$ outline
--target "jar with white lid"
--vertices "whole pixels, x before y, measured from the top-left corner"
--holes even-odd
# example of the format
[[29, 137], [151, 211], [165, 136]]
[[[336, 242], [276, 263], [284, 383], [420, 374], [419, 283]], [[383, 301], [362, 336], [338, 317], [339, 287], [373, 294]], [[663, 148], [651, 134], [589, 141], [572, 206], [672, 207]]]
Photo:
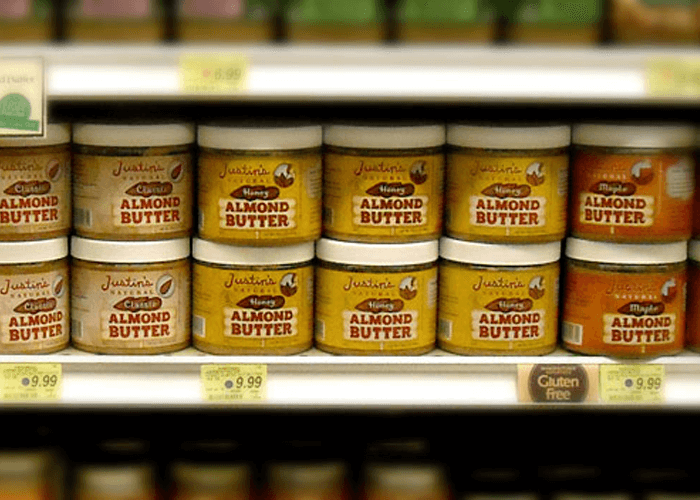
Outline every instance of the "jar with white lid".
[[557, 345], [558, 315], [560, 242], [533, 244], [511, 245], [468, 242], [445, 237], [440, 240], [440, 262], [438, 334], [437, 341], [440, 348], [460, 354], [501, 355], [542, 355], [553, 351]]
[[324, 462], [299, 460], [300, 461], [275, 461], [268, 464], [266, 468], [266, 500], [286, 500], [296, 498], [302, 498], [306, 500], [346, 500], [350, 498], [348, 483], [348, 469], [344, 463], [332, 460], [324, 460]]
[[571, 137], [571, 127], [563, 125], [515, 125], [511, 126], [489, 125], [453, 124], [447, 127], [446, 192], [445, 197], [445, 233], [453, 238], [494, 243], [535, 243], [561, 240], [565, 236], [568, 186], [568, 149]]
[[67, 237], [51, 239], [21, 242], [0, 242], [0, 354], [35, 354], [55, 352], [66, 347], [69, 342], [69, 284], [68, 243]]
[[74, 125], [74, 163], [73, 218], [75, 234], [82, 237], [109, 240], [145, 240], [168, 239], [189, 236], [192, 228], [193, 196], [193, 155], [195, 132], [193, 125], [185, 123], [135, 124], [82, 123]]
[[151, 466], [138, 464], [97, 464], [93, 465], [82, 465], [77, 467], [75, 473], [75, 500], [152, 500], [157, 497], [157, 492], [155, 476], [155, 472]]
[[692, 152], [695, 140], [695, 132], [693, 126], [680, 124], [637, 125], [633, 124], [581, 124], [573, 128], [572, 184], [570, 203], [570, 228], [572, 236], [592, 240], [632, 243], [658, 243], [687, 240], [691, 237], [694, 184], [694, 170]]
[[636, 244], [608, 243], [569, 238], [566, 243], [567, 262], [563, 312], [562, 335], [563, 346], [569, 350], [585, 354], [606, 355], [616, 357], [639, 358], [675, 354], [683, 349], [686, 329], [686, 274], [687, 244], [683, 242], [660, 244]]
[[360, 242], [401, 243], [432, 240], [439, 237], [442, 231], [444, 154], [445, 130], [444, 125], [430, 124], [409, 124], [357, 125], [340, 124], [327, 126], [324, 130], [323, 228], [324, 236], [341, 240]]
[[63, 478], [59, 467], [58, 456], [47, 449], [26, 449], [12, 450], [8, 449], [0, 451], [0, 489], [5, 500], [62, 500]]
[[195, 462], [186, 461], [173, 464], [171, 468], [171, 486], [172, 494], [168, 497], [172, 500], [196, 500], [204, 498], [208, 500], [247, 500], [251, 498], [253, 478], [252, 468], [248, 464], [240, 463], [212, 463], [199, 461]]
[[71, 334], [73, 343], [78, 349], [105, 354], [152, 354], [176, 351], [187, 347], [190, 342], [190, 239], [186, 238], [168, 240], [127, 242], [94, 240], [74, 236], [71, 241], [72, 269], [72, 325]]
[[48, 239], [69, 235], [71, 225], [71, 129], [69, 124], [57, 123], [46, 126], [46, 137], [26, 137], [0, 138], [0, 240], [25, 240]]
[[346, 242], [323, 238], [317, 242], [316, 252], [318, 259], [316, 274], [317, 283], [315, 340], [318, 349], [337, 354], [370, 355], [414, 355], [426, 353], [435, 347], [438, 241], [397, 244], [367, 244]]
[[195, 238], [193, 242], [193, 343], [196, 348], [214, 354], [273, 354], [278, 355], [298, 353], [311, 348], [313, 340], [314, 242], [282, 247], [247, 247], [228, 245]]
[[364, 466], [362, 489], [361, 499], [366, 500], [447, 500], [451, 498], [450, 490], [444, 469], [439, 464], [425, 463], [370, 463]]
[[688, 248], [688, 285], [686, 335], [686, 344], [688, 348], [694, 351], [700, 351], [700, 240], [696, 240], [689, 241]]

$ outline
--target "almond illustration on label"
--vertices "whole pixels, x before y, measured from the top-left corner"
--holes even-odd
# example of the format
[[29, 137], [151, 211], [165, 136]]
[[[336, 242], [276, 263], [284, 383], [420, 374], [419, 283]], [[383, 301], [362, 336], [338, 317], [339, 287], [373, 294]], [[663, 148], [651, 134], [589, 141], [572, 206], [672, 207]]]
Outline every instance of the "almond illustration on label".
[[138, 196], [147, 198], [153, 196], [166, 196], [171, 194], [173, 190], [173, 185], [169, 182], [162, 182], [154, 181], [152, 182], [140, 182], [132, 186], [125, 191], [126, 194], [132, 196]]
[[545, 293], [544, 282], [544, 278], [541, 276], [536, 276], [530, 281], [528, 289], [529, 296], [536, 300], [542, 298]]
[[677, 284], [675, 279], [671, 278], [664, 283], [661, 289], [661, 295], [663, 302], [667, 303], [671, 303], [676, 298], [677, 294]]
[[282, 308], [285, 303], [284, 297], [267, 295], [262, 296], [254, 295], [250, 295], [239, 301], [236, 305], [242, 308], [258, 310], [265, 309], [274, 310]]
[[488, 303], [485, 307], [488, 310], [496, 312], [508, 313], [513, 312], [525, 312], [530, 310], [533, 305], [533, 301], [530, 299], [508, 298], [499, 298]]
[[295, 179], [295, 175], [291, 165], [287, 163], [283, 163], [278, 166], [275, 170], [273, 174], [274, 180], [277, 185], [283, 188], [289, 187], [293, 184]]
[[403, 310], [404, 304], [402, 300], [398, 299], [393, 299], [383, 298], [379, 299], [371, 298], [363, 301], [355, 306], [355, 309], [363, 312], [378, 313], [385, 313], [398, 312]]
[[407, 183], [406, 184], [400, 183], [392, 183], [380, 182], [371, 187], [366, 190], [366, 193], [372, 196], [385, 197], [383, 198], [396, 197], [407, 197], [413, 195], [415, 188], [413, 184]]
[[174, 280], [171, 276], [166, 274], [160, 277], [156, 283], [156, 287], [158, 294], [162, 297], [166, 298], [171, 296], [174, 292], [175, 288], [175, 284]]
[[296, 273], [288, 273], [283, 276], [280, 282], [280, 289], [281, 293], [287, 297], [290, 297], [296, 294], [298, 288], [297, 279]]
[[38, 181], [34, 180], [32, 181], [20, 181], [16, 182], [4, 190], [4, 193], [8, 195], [16, 195], [24, 197], [35, 195], [42, 195], [48, 193], [51, 188], [51, 183], [47, 181]]
[[55, 309], [58, 301], [54, 298], [41, 298], [39, 299], [27, 299], [13, 309], [14, 312], [22, 314], [35, 314], [43, 312], [47, 312]]
[[423, 160], [419, 160], [414, 162], [410, 170], [410, 178], [412, 182], [419, 185], [425, 183], [427, 179], [426, 162]]
[[511, 198], [525, 198], [531, 194], [531, 188], [527, 185], [520, 185], [513, 183], [504, 184], [500, 183], [495, 183], [482, 190], [482, 194], [489, 197], [495, 197], [500, 199]]
[[525, 174], [527, 182], [533, 186], [537, 186], [543, 184], [545, 180], [545, 177], [543, 171], [543, 164], [540, 162], [534, 162], [527, 167]]
[[662, 314], [665, 309], [665, 305], [661, 302], [644, 301], [642, 302], [629, 302], [618, 309], [619, 313], [627, 315], [640, 316], [656, 316]]
[[64, 280], [63, 276], [59, 276], [54, 280], [53, 287], [53, 292], [56, 297], [61, 297], [65, 291]]
[[147, 311], [152, 311], [160, 309], [162, 305], [162, 299], [157, 297], [128, 297], [114, 304], [113, 308], [122, 311], [134, 312]]
[[402, 298], [408, 300], [415, 298], [418, 292], [417, 287], [417, 282], [415, 277], [410, 276], [405, 278], [400, 282], [399, 289], [399, 293]]
[[61, 166], [59, 161], [55, 159], [51, 159], [46, 166], [46, 174], [49, 179], [54, 182], [59, 179], [62, 172]]
[[169, 174], [170, 178], [175, 182], [177, 182], [182, 179], [184, 172], [184, 167], [182, 162], [176, 161], [171, 164], [169, 168]]
[[230, 196], [237, 199], [242, 199], [247, 201], [268, 200], [274, 200], [279, 196], [280, 192], [279, 188], [272, 186], [265, 186], [261, 185], [251, 186], [246, 185], [238, 188], [231, 193]]
[[605, 196], [609, 196], [613, 195], [620, 196], [631, 196], [635, 194], [636, 190], [636, 186], [634, 183], [613, 181], [599, 181], [592, 186], [590, 190], [591, 192]]
[[631, 168], [631, 177], [637, 184], [641, 185], [645, 185], [651, 182], [654, 178], [654, 174], [652, 164], [650, 160], [646, 159], [634, 164]]

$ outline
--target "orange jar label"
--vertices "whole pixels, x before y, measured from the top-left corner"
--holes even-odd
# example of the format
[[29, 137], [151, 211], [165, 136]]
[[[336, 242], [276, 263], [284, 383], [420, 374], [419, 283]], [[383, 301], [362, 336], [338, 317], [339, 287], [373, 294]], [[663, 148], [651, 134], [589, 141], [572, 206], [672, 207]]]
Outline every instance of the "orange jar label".
[[408, 354], [425, 352], [433, 348], [435, 341], [437, 287], [437, 264], [427, 269], [402, 272], [353, 272], [328, 268], [323, 266], [317, 267], [316, 320], [315, 340], [320, 349], [343, 354]]
[[74, 162], [74, 226], [76, 234], [90, 238], [119, 240], [138, 239], [159, 239], [189, 236], [192, 224], [192, 169], [190, 154], [179, 154], [159, 156], [97, 156], [76, 154]]
[[321, 232], [321, 150], [248, 155], [216, 153], [204, 149], [200, 152], [198, 178], [199, 236], [214, 241], [253, 245], [258, 244], [289, 244], [319, 239]]
[[514, 156], [471, 152], [467, 150], [454, 150], [448, 154], [446, 194], [446, 233], [460, 239], [511, 242], [539, 242], [561, 240], [566, 228], [566, 210], [568, 186], [568, 155], [538, 156]]
[[443, 260], [440, 265], [438, 345], [446, 350], [466, 354], [544, 354], [553, 350], [557, 341], [558, 297], [559, 287], [559, 263], [523, 268], [493, 268], [471, 266]]
[[341, 240], [377, 242], [382, 241], [391, 242], [428, 240], [436, 238], [440, 235], [442, 226], [442, 201], [444, 158], [443, 154], [431, 154], [411, 156], [367, 156], [329, 151], [325, 154], [323, 207], [324, 211], [324, 234]]
[[690, 258], [688, 268], [688, 291], [687, 312], [686, 337], [688, 346], [695, 350], [700, 350], [700, 264]]
[[207, 265], [196, 261], [193, 267], [193, 340], [195, 347], [218, 354], [230, 353], [291, 354], [311, 348], [313, 336], [313, 310], [314, 270], [312, 265], [308, 264], [293, 268], [269, 269], [228, 269]]
[[66, 258], [59, 261], [24, 265], [0, 265], [0, 354], [33, 354], [53, 352], [66, 347], [69, 341], [69, 301], [68, 262]]
[[71, 158], [69, 145], [35, 148], [0, 148], [0, 239], [7, 240], [36, 239], [45, 239], [67, 235], [71, 225]]
[[694, 171], [691, 157], [664, 153], [646, 156], [638, 154], [606, 154], [587, 149], [576, 151], [572, 174], [572, 188], [570, 218], [572, 235], [595, 240], [620, 241], [641, 241], [645, 242], [682, 240], [690, 238], [694, 184]]
[[567, 274], [563, 315], [562, 338], [565, 347], [576, 352], [625, 357], [641, 357], [675, 353], [683, 349], [685, 333], [686, 268], [676, 271], [618, 272], [584, 267], [569, 261]]

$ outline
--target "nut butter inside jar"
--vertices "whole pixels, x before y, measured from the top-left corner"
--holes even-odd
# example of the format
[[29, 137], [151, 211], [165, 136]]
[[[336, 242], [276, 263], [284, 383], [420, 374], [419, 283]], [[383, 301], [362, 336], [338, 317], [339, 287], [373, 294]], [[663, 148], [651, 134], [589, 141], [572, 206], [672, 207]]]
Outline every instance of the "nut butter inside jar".
[[155, 474], [151, 466], [138, 464], [105, 464], [103, 465], [84, 465], [77, 468], [76, 473], [75, 500], [153, 500], [156, 496]]
[[27, 240], [48, 239], [68, 235], [71, 225], [71, 130], [69, 124], [48, 124], [45, 138], [0, 138], [0, 240]]
[[444, 470], [438, 464], [424, 463], [370, 463], [365, 466], [362, 500], [447, 500], [451, 497], [449, 488]]
[[321, 235], [322, 129], [319, 125], [282, 124], [240, 125], [207, 125], [198, 127], [198, 142], [200, 149], [198, 164], [198, 222], [199, 236], [206, 240], [239, 245], [282, 246], [317, 240]]
[[640, 358], [674, 354], [684, 347], [686, 307], [685, 303], [687, 246], [685, 242], [662, 244], [614, 244], [569, 238], [566, 243], [567, 267], [563, 309], [562, 340], [565, 348], [580, 353], [632, 358]]
[[0, 450], [0, 488], [3, 500], [61, 500], [63, 491], [62, 475], [58, 465], [58, 457], [53, 453], [47, 450], [25, 450]]
[[442, 230], [443, 205], [442, 201], [445, 133], [444, 126], [431, 124], [409, 125], [404, 124], [386, 125], [338, 125], [327, 126], [324, 130], [323, 235], [334, 239], [357, 242], [394, 243], [431, 240], [439, 237]]
[[441, 239], [440, 250], [439, 310], [438, 347], [460, 354], [515, 355], [536, 355], [547, 354], [555, 349], [557, 340], [558, 314], [560, 242], [537, 244], [509, 245], [467, 242], [445, 237]]
[[72, 340], [77, 349], [106, 354], [152, 354], [176, 351], [190, 344], [190, 238], [157, 241], [117, 242], [72, 237], [72, 258]]
[[309, 349], [313, 342], [314, 244], [310, 242], [284, 247], [247, 247], [227, 245], [198, 239], [193, 239], [193, 342], [196, 349], [215, 354], [267, 354], [276, 355], [293, 354]]
[[346, 500], [350, 498], [348, 488], [348, 470], [344, 463], [333, 461], [318, 462], [314, 461], [298, 460], [300, 461], [278, 461], [270, 463], [267, 468], [267, 500], [285, 500], [293, 498], [302, 498], [308, 500]]
[[454, 238], [495, 243], [532, 243], [558, 241], [564, 237], [566, 226], [566, 211], [568, 184], [568, 149], [571, 134], [569, 126], [505, 126], [454, 124], [447, 127], [447, 139], [445, 213], [445, 233]]
[[205, 498], [209, 500], [246, 500], [250, 498], [253, 478], [251, 467], [246, 464], [230, 463], [188, 462], [176, 462], [172, 467], [172, 500], [195, 500]]
[[74, 161], [73, 220], [75, 233], [81, 237], [109, 240], [147, 240], [168, 239], [189, 236], [192, 228], [193, 150], [195, 132], [193, 125], [182, 123], [150, 124], [85, 124], [74, 125]]
[[686, 343], [688, 348], [694, 351], [700, 351], [700, 240], [690, 240], [688, 248], [689, 255], [688, 266], [688, 288], [687, 313], [686, 336]]

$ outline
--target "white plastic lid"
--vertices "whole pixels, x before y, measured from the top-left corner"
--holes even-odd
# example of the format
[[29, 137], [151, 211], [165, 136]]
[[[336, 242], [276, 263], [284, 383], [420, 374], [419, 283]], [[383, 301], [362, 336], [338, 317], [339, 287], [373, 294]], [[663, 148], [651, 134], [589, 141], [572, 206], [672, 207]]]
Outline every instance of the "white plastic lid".
[[193, 143], [195, 138], [195, 130], [193, 124], [181, 123], [147, 124], [92, 124], [85, 123], [74, 125], [73, 134], [73, 143], [84, 145], [116, 147], [150, 147], [180, 145]]
[[689, 258], [695, 261], [700, 262], [700, 240], [690, 240], [688, 244], [688, 254]]
[[322, 238], [316, 243], [316, 253], [319, 259], [340, 264], [379, 266], [398, 266], [424, 264], [436, 261], [438, 257], [438, 240], [431, 241], [399, 244], [376, 244], [354, 243]]
[[568, 146], [571, 141], [571, 127], [564, 125], [542, 126], [497, 126], [457, 124], [447, 126], [447, 143], [453, 145], [472, 148], [491, 149], [515, 149], [519, 150], [559, 148]]
[[179, 487], [183, 486], [191, 488], [195, 487], [204, 489], [233, 488], [245, 484], [251, 480], [251, 469], [248, 465], [242, 464], [213, 464], [191, 463], [177, 463], [173, 465], [172, 472], [173, 477]]
[[500, 266], [523, 266], [547, 264], [558, 261], [561, 255], [561, 243], [557, 241], [549, 243], [533, 244], [495, 244], [463, 241], [446, 237], [440, 239], [440, 256], [445, 259], [468, 264]]
[[692, 125], [680, 124], [635, 125], [623, 124], [580, 124], [573, 127], [572, 141], [574, 144], [609, 147], [632, 148], [683, 148], [692, 147], [695, 142], [695, 130]]
[[122, 497], [126, 496], [139, 498], [146, 497], [154, 490], [154, 475], [152, 470], [147, 466], [134, 465], [96, 466], [83, 466], [77, 469], [77, 484], [79, 493], [85, 494], [93, 492]]
[[317, 463], [299, 462], [279, 462], [269, 464], [268, 475], [269, 479], [272, 483], [279, 484], [285, 484], [293, 486], [333, 486], [345, 479], [347, 472], [346, 467], [340, 462]]
[[42, 138], [40, 137], [33, 138], [29, 137], [0, 138], [0, 148], [11, 147], [35, 147], [65, 144], [70, 143], [71, 139], [71, 128], [69, 124], [63, 123], [50, 124], [46, 127], [46, 136]]
[[688, 247], [687, 242], [680, 242], [656, 244], [637, 244], [615, 243], [592, 241], [569, 237], [566, 241], [566, 256], [574, 259], [599, 263], [643, 265], [666, 264], [682, 262], [687, 259]]
[[276, 150], [299, 149], [318, 147], [322, 146], [323, 138], [321, 125], [257, 126], [200, 125], [198, 129], [198, 144], [203, 147], [234, 150]]
[[46, 262], [61, 259], [68, 256], [68, 237], [54, 238], [56, 239], [25, 241], [0, 242], [0, 264], [24, 264], [40, 262]]
[[438, 488], [441, 489], [445, 486], [443, 471], [440, 466], [432, 464], [369, 464], [366, 469], [365, 476], [367, 482], [376, 488], [421, 490], [432, 489]]
[[235, 246], [193, 238], [193, 257], [197, 260], [210, 263], [228, 265], [281, 265], [308, 262], [314, 258], [314, 243], [311, 242], [288, 246], [276, 247]]
[[187, 258], [190, 254], [190, 238], [185, 238], [151, 241], [110, 241], [89, 239], [73, 236], [71, 240], [71, 255], [78, 259], [102, 263], [131, 263], [135, 264], [173, 261]]
[[382, 149], [406, 149], [438, 147], [445, 144], [445, 126], [436, 124], [407, 125], [398, 123], [389, 125], [332, 125], [324, 127], [324, 143], [335, 146], [353, 148]]
[[0, 481], [4, 478], [8, 477], [23, 476], [28, 475], [41, 477], [42, 472], [48, 467], [54, 457], [47, 451], [35, 451], [24, 450], [20, 451], [6, 451], [0, 452]]

